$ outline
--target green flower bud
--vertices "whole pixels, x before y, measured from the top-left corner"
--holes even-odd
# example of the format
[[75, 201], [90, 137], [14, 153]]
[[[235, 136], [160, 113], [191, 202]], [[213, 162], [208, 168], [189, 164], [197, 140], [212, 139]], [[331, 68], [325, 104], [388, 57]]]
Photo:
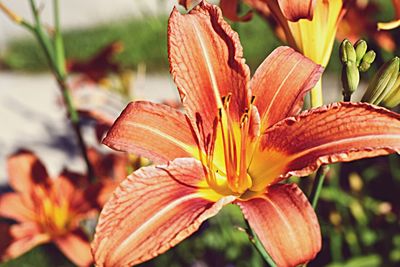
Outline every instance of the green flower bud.
[[373, 78], [368, 87], [362, 99], [363, 102], [368, 102], [377, 105], [379, 105], [385, 97], [386, 97], [393, 87], [398, 77], [399, 71], [399, 58], [395, 57], [390, 61], [384, 64], [378, 71]]
[[359, 84], [360, 78], [359, 72], [357, 67], [355, 63], [351, 62], [346, 63], [348, 64], [343, 65], [342, 72], [342, 76], [341, 76], [344, 94], [350, 96], [357, 88]]
[[389, 108], [393, 108], [400, 104], [400, 78], [398, 75], [398, 77], [390, 92], [386, 95], [382, 101], [383, 105]]
[[349, 62], [356, 63], [357, 56], [356, 58], [356, 52], [352, 44], [349, 40], [345, 39], [341, 44], [339, 51], [340, 51], [340, 58], [343, 64], [345, 64]]
[[359, 69], [361, 72], [365, 72], [369, 69], [371, 65], [374, 61], [376, 56], [376, 53], [372, 50], [368, 51], [363, 57], [360, 66], [359, 64]]
[[356, 63], [358, 67], [360, 63], [366, 53], [367, 49], [367, 42], [364, 40], [358, 40], [354, 46], [355, 47], [356, 57]]

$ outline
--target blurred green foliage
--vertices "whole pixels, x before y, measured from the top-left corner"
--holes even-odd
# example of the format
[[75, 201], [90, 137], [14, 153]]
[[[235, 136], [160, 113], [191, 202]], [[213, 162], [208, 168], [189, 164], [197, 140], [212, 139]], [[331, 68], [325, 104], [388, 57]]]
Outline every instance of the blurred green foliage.
[[[145, 63], [149, 72], [155, 72], [168, 71], [167, 42], [167, 17], [147, 17], [141, 20], [135, 19], [96, 26], [92, 28], [65, 31], [64, 35], [66, 56], [70, 59], [84, 60], [89, 58], [96, 54], [101, 48], [114, 41], [119, 40], [123, 43], [125, 50], [116, 57], [116, 61], [122, 64], [123, 67], [131, 68], [135, 69], [140, 63]], [[240, 24], [234, 26], [239, 33], [244, 48], [245, 58], [253, 71], [272, 50], [280, 44], [268, 25], [260, 17], [255, 17], [251, 22]], [[5, 67], [15, 70], [28, 71], [34, 72], [47, 70], [47, 68], [44, 56], [36, 42], [33, 38], [23, 38], [11, 42], [6, 50], [0, 60]]]
[[71, 267], [76, 266], [68, 260], [54, 245], [50, 244], [45, 245], [39, 246], [26, 253], [22, 256], [13, 260], [0, 264], [1, 267]]

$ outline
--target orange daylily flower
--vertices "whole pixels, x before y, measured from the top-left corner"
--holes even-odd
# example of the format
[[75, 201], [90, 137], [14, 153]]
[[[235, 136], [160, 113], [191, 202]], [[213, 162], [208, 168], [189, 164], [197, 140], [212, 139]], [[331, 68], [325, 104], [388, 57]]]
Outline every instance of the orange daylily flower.
[[323, 164], [388, 154], [400, 150], [400, 116], [385, 109], [362, 103], [336, 103], [296, 115], [301, 108], [304, 95], [320, 78], [322, 67], [288, 47], [277, 48], [260, 66], [251, 80], [249, 69], [242, 57], [242, 49], [238, 36], [223, 19], [220, 8], [203, 2], [184, 16], [174, 9], [169, 19], [168, 34], [168, 49], [171, 73], [179, 90], [185, 113], [165, 105], [142, 101], [133, 102], [126, 107], [105, 138], [104, 143], [112, 148], [146, 156], [158, 165], [141, 168], [122, 182], [100, 214], [92, 249], [97, 266], [129, 266], [146, 261], [171, 248], [196, 231], [203, 221], [217, 214], [222, 207], [231, 203], [239, 205], [250, 224], [266, 249], [278, 266], [294, 266], [312, 260], [321, 248], [321, 234], [316, 214], [302, 191], [294, 184], [278, 183], [290, 175], [308, 175]]
[[[39, 244], [52, 242], [73, 262], [79, 266], [88, 266], [93, 262], [88, 239], [78, 225], [84, 219], [95, 218], [96, 213], [96, 204], [91, 202], [90, 187], [85, 191], [78, 188], [75, 182], [82, 181], [82, 177], [74, 174], [65, 172], [55, 179], [49, 179], [45, 168], [36, 156], [30, 152], [24, 151], [10, 157], [8, 161], [9, 184], [16, 191], [0, 195], [0, 217], [12, 219], [17, 222], [8, 226], [9, 239], [7, 244], [2, 244], [0, 259], [6, 260], [18, 257]], [[4, 223], [2, 227], [4, 232]]]

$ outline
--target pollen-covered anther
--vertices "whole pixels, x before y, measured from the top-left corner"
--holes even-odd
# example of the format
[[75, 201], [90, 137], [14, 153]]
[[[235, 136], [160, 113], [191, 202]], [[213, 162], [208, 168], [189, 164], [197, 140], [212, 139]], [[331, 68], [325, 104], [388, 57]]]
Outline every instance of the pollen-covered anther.
[[257, 96], [252, 95], [250, 103], [252, 106], [254, 104], [256, 97]]
[[225, 96], [221, 97], [222, 102], [223, 106], [226, 109], [224, 110], [228, 109], [230, 101], [231, 101], [232, 93], [229, 93]]
[[240, 127], [243, 128], [243, 125], [244, 127], [247, 123], [249, 119], [249, 109], [246, 108], [244, 113], [242, 115], [240, 121]]

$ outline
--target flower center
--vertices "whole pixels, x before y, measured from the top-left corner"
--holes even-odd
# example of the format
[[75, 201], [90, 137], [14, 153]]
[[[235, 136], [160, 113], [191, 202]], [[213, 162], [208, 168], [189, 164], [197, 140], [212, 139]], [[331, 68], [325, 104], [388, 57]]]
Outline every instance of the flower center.
[[40, 186], [35, 189], [35, 194], [38, 198], [37, 205], [37, 220], [40, 225], [44, 231], [54, 236], [65, 234], [67, 232], [68, 232], [71, 226], [72, 216], [69, 205], [68, 201], [63, 197], [57, 196], [47, 189]]
[[[215, 134], [215, 144], [209, 151], [207, 158], [207, 165], [209, 169], [208, 184], [216, 191], [223, 194], [233, 194], [239, 196], [252, 186], [252, 180], [247, 171], [248, 166], [251, 155], [250, 153], [253, 143], [249, 135], [249, 131], [251, 126], [251, 108], [253, 101], [251, 101], [249, 108], [245, 110], [241, 116], [239, 121], [234, 121], [229, 112], [229, 107], [231, 99], [231, 94], [222, 98], [222, 107], [218, 108], [218, 113]], [[221, 192], [221, 182], [224, 188], [226, 192]]]

